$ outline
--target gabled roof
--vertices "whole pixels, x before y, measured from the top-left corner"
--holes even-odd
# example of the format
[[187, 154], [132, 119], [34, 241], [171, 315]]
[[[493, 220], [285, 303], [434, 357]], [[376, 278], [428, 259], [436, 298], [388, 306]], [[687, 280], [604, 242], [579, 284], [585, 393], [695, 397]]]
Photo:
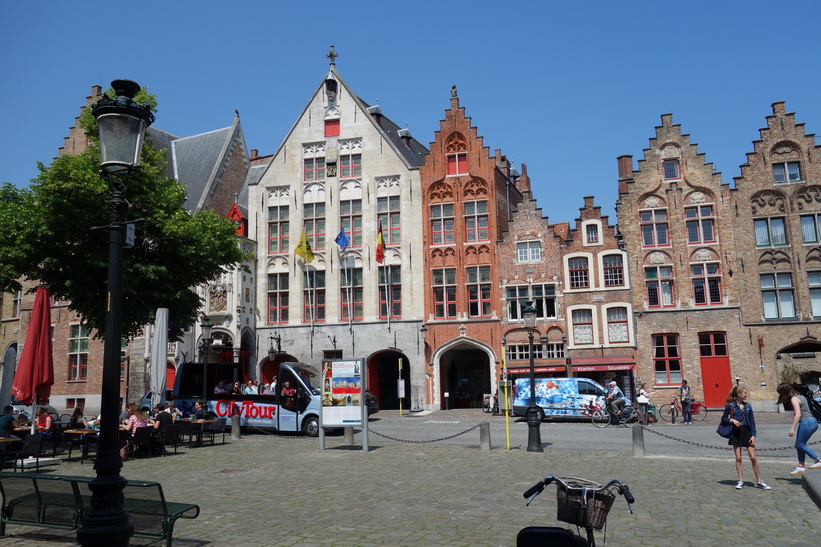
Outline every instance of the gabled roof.
[[399, 135], [400, 127], [385, 116], [381, 116], [381, 123], [377, 123], [373, 115], [368, 112], [369, 105], [356, 95], [338, 73], [333, 65], [329, 70], [290, 129], [272, 157], [275, 158], [280, 154], [296, 128], [317, 95], [321, 92], [325, 81], [330, 78], [335, 80], [342, 86], [373, 125], [376, 130], [382, 135], [409, 169], [418, 169], [424, 162], [424, 156], [430, 152], [426, 147], [411, 136], [406, 146], [404, 138]]
[[166, 149], [166, 164], [164, 174], [168, 177], [174, 178], [174, 170], [172, 154], [172, 145], [173, 141], [178, 140], [180, 137], [150, 125], [147, 130], [148, 135], [152, 143], [153, 148], [157, 150]]
[[186, 188], [187, 200], [183, 206], [186, 209], [193, 211], [199, 209], [199, 205], [211, 184], [215, 167], [222, 159], [222, 152], [233, 128], [229, 127], [210, 132], [176, 140], [172, 143], [172, 152], [175, 175], [178, 181]]

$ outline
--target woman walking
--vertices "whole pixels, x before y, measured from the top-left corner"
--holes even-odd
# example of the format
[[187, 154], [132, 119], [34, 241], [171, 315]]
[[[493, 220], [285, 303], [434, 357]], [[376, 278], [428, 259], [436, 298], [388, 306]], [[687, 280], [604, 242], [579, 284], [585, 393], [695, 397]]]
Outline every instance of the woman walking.
[[778, 404], [783, 404], [785, 408], [792, 407], [794, 414], [792, 424], [788, 434], [791, 437], [795, 436], [795, 446], [798, 458], [798, 465], [789, 475], [799, 476], [806, 471], [805, 464], [805, 459], [807, 455], [815, 462], [808, 468], [813, 469], [821, 469], [821, 462], [816, 454], [808, 445], [808, 441], [818, 428], [818, 422], [811, 412], [806, 398], [795, 390], [789, 383], [783, 383], [778, 386], [777, 391], [779, 395]]
[[728, 395], [724, 412], [721, 419], [722, 424], [732, 424], [734, 428], [728, 443], [733, 446], [738, 480], [736, 489], [742, 489], [744, 485], [741, 447], [746, 448], [757, 481], [756, 487], [766, 490], [772, 489], [762, 480], [758, 463], [755, 452], [756, 428], [753, 410], [750, 404], [746, 402], [749, 392], [745, 387], [735, 386]]

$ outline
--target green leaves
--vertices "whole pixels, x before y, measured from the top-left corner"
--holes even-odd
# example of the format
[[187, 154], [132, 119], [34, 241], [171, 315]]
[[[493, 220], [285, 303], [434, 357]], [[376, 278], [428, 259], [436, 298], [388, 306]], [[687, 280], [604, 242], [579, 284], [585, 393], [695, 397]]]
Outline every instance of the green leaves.
[[[70, 306], [100, 336], [104, 336], [106, 308], [109, 241], [109, 190], [107, 182], [99, 176], [99, 150], [93, 143], [87, 151], [75, 156], [58, 156], [49, 167], [40, 166], [40, 174], [28, 189], [20, 190], [9, 184], [0, 187], [0, 289], [10, 291], [20, 288], [19, 278], [47, 282], [53, 295], [69, 300]], [[210, 210], [190, 214], [181, 208], [186, 192], [177, 181], [164, 176], [165, 156], [146, 141], [142, 154], [143, 168], [131, 177], [126, 197], [130, 204], [128, 219], [141, 219], [136, 225], [136, 240], [133, 248], [124, 250], [123, 287], [123, 336], [134, 335], [151, 322], [158, 307], [169, 308], [169, 338], [175, 339], [196, 320], [201, 303], [193, 288], [252, 258], [243, 254], [239, 247], [233, 223]], [[92, 143], [96, 142], [96, 122], [87, 108], [79, 118]], [[141, 99], [151, 102], [154, 97], [146, 96]]]

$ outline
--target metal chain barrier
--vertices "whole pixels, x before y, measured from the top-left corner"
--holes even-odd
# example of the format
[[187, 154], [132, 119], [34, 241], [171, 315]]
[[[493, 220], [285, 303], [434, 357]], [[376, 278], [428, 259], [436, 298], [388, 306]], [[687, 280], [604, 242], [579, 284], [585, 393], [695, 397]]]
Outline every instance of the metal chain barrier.
[[[732, 446], [720, 446], [705, 444], [678, 438], [660, 432], [643, 425], [642, 424], [642, 429], [664, 438], [704, 448], [708, 448], [722, 450], [732, 450]], [[791, 446], [776, 448], [760, 448], [756, 446], [755, 448], [757, 452], [775, 451], [794, 450], [795, 446]], [[812, 443], [807, 443], [812, 445], [821, 443], [821, 441], [817, 441]]]
[[386, 439], [398, 442], [421, 444], [437, 442], [452, 439], [461, 435], [463, 435], [477, 428], [482, 424], [477, 424], [464, 431], [443, 438], [427, 440], [408, 440], [396, 438], [380, 433], [369, 427], [369, 432]]

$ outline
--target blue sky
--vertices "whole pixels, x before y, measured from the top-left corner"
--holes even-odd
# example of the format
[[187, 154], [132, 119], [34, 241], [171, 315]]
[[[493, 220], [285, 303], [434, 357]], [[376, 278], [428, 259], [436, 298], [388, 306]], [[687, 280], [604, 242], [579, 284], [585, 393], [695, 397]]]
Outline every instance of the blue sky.
[[107, 87], [113, 78], [129, 78], [147, 87], [160, 101], [156, 125], [181, 137], [227, 127], [238, 109], [249, 147], [266, 154], [275, 151], [327, 71], [329, 45], [336, 47], [338, 71], [355, 92], [401, 126], [407, 124], [414, 137], [428, 145], [449, 105], [450, 87], [456, 83], [461, 103], [491, 151], [499, 147], [517, 167], [526, 162], [537, 200], [551, 222], [573, 221], [587, 194], [615, 221], [613, 206], [617, 196], [617, 155], [628, 154], [639, 160], [663, 114], [670, 112], [728, 183], [732, 181], [776, 100], [783, 100], [810, 134], [821, 130], [821, 102], [818, 95], [821, 59], [815, 39], [821, 20], [821, 3], [813, 1], [699, 0], [677, 3], [643, 0], [555, 2], [428, 1], [268, 2], [198, 0], [123, 2], [30, 2], [4, 1], [0, 15], [0, 105], [4, 129], [0, 134], [0, 180], [24, 186], [37, 175], [36, 162], [50, 163], [94, 83]]

